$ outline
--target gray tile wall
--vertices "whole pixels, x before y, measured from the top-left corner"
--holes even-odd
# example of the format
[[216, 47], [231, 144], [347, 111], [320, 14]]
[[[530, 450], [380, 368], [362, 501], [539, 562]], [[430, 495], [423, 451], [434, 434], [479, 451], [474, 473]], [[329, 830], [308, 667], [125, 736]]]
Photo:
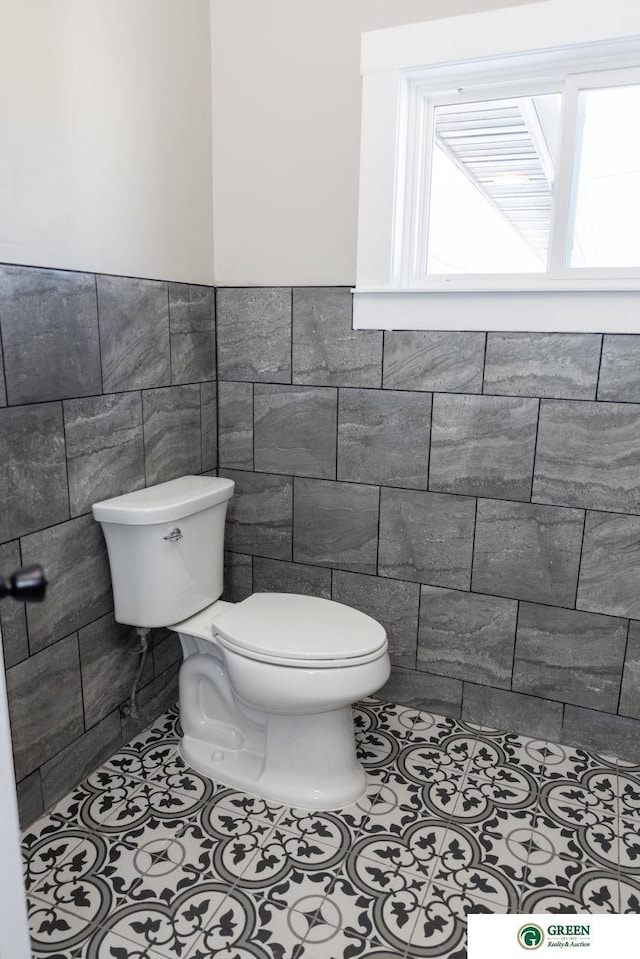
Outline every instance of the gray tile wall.
[[[101, 530], [90, 515], [95, 501], [191, 472], [210, 471], [217, 467], [217, 415], [215, 291], [210, 287], [0, 265], [0, 329], [4, 363], [0, 364], [0, 453], [3, 505], [0, 515], [0, 572], [7, 574], [22, 564], [41, 562], [51, 580], [45, 603], [25, 606], [7, 598], [0, 607], [15, 764], [22, 822], [31, 822], [142, 725], [121, 714], [139, 667], [139, 642], [133, 629], [114, 622], [109, 568]], [[177, 699], [177, 669], [181, 656], [177, 638], [165, 631], [154, 631], [152, 650], [147, 659], [138, 697], [144, 726]]]
[[[51, 573], [52, 589], [42, 608], [5, 603], [0, 607], [20, 798], [25, 818], [32, 819], [135, 730], [119, 712], [137, 663], [135, 634], [114, 623], [105, 548], [90, 517], [91, 502], [190, 472], [216, 470], [237, 482], [227, 527], [226, 598], [238, 601], [254, 591], [298, 591], [351, 604], [378, 618], [388, 630], [394, 672], [382, 694], [392, 700], [477, 722], [603, 750], [640, 762], [640, 382], [634, 357], [640, 356], [640, 336], [352, 331], [348, 288], [224, 289], [0, 266], [0, 328], [5, 359], [0, 369], [0, 453], [4, 468], [5, 507], [0, 517], [0, 558], [4, 572], [23, 562], [44, 561]], [[146, 669], [140, 699], [148, 718], [175, 698], [179, 650], [171, 635], [159, 634]]]
[[541, 737], [592, 747], [640, 762], [640, 335], [389, 332], [352, 331], [350, 292], [343, 288], [250, 289], [219, 290], [219, 360], [220, 472], [238, 484], [228, 526], [228, 598], [241, 599], [253, 590], [297, 591], [335, 598], [379, 618], [389, 633], [393, 673], [382, 694], [392, 700]]

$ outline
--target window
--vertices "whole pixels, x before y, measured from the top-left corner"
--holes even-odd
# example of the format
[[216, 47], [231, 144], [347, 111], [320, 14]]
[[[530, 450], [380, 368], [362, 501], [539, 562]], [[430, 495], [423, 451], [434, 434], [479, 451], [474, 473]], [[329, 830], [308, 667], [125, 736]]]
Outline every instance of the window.
[[619, 0], [553, 0], [541, 3], [370, 34], [363, 37], [363, 111], [358, 263], [354, 318], [359, 328], [444, 328], [608, 330], [640, 331], [640, 81], [640, 16]]

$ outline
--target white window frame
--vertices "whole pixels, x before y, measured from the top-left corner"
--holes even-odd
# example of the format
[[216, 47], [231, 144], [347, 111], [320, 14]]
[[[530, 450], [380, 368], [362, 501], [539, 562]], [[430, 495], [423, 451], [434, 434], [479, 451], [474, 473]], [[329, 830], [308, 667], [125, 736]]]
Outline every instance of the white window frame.
[[354, 327], [364, 329], [458, 329], [640, 332], [640, 271], [564, 268], [564, 231], [570, 212], [568, 203], [573, 151], [573, 129], [563, 122], [556, 177], [557, 193], [565, 201], [557, 206], [552, 230], [551, 271], [543, 274], [428, 276], [417, 269], [425, 260], [428, 202], [424, 164], [434, 106], [453, 98], [493, 97], [534, 90], [564, 89], [565, 109], [570, 109], [582, 86], [607, 86], [640, 80], [640, 10], [626, 0], [545, 0], [540, 3], [380, 31], [362, 36], [363, 106], [357, 277], [354, 293]]

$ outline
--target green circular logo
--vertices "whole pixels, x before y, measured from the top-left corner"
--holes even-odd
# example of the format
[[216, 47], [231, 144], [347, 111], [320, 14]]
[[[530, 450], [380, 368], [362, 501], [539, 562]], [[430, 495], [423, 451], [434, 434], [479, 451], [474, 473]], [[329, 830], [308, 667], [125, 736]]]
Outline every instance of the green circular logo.
[[544, 940], [544, 932], [540, 927], [531, 923], [522, 926], [517, 933], [517, 939], [520, 946], [525, 949], [530, 950], [536, 949], [540, 947]]

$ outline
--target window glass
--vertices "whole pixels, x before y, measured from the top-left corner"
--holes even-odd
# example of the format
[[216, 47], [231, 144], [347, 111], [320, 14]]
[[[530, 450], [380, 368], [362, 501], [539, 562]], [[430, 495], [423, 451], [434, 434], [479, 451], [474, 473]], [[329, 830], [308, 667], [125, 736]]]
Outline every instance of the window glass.
[[565, 264], [576, 268], [640, 267], [640, 123], [640, 84], [579, 91], [578, 100], [576, 143], [574, 162], [574, 193]]
[[556, 145], [559, 131], [561, 94], [540, 95], [440, 105], [435, 107], [433, 148], [429, 180], [430, 184], [426, 274], [539, 273], [545, 271], [549, 244]]

